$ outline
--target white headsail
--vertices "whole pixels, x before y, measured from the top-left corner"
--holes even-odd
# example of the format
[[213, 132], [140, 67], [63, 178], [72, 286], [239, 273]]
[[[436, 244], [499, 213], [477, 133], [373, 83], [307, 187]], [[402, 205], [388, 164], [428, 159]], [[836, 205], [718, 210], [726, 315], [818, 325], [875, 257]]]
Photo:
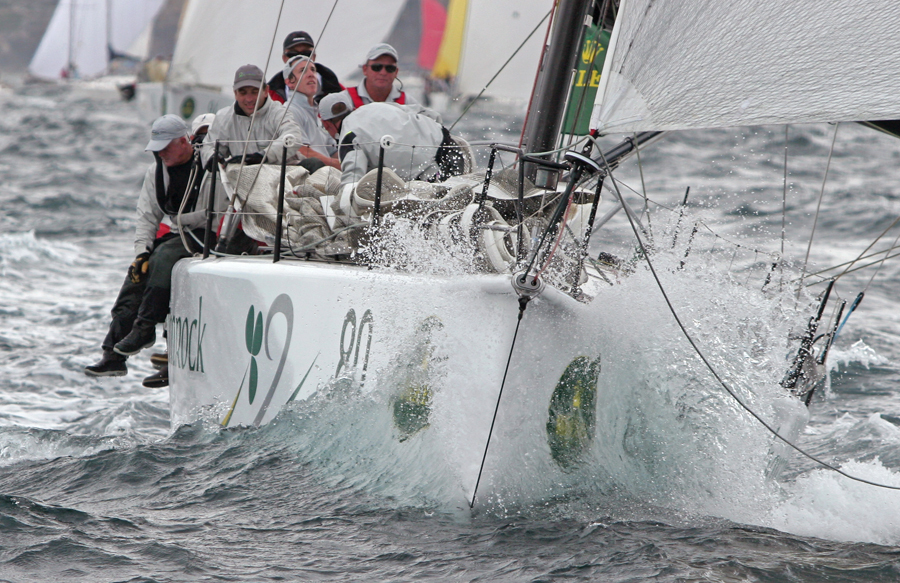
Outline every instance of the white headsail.
[[681, 129], [776, 123], [827, 122], [900, 118], [900, 4], [893, 0], [789, 1], [749, 0], [622, 0], [594, 107], [591, 127], [610, 132]]
[[405, 0], [383, 0], [376, 2], [365, 0], [344, 0], [338, 2], [327, 28], [323, 31], [332, 3], [319, 0], [293, 0], [285, 3], [279, 20], [280, 0], [260, 0], [250, 3], [239, 0], [192, 0], [187, 6], [169, 73], [169, 82], [231, 88], [236, 68], [249, 63], [264, 68], [274, 37], [274, 46], [268, 65], [268, 77], [282, 68], [282, 40], [292, 31], [305, 30], [317, 41], [317, 58], [343, 80], [359, 69], [370, 47], [384, 40], [391, 30]]
[[109, 48], [125, 55], [137, 38], [152, 20], [162, 4], [162, 0], [60, 0], [29, 66], [29, 72], [34, 76], [49, 79], [58, 79], [64, 74], [88, 78], [103, 74], [109, 63]]

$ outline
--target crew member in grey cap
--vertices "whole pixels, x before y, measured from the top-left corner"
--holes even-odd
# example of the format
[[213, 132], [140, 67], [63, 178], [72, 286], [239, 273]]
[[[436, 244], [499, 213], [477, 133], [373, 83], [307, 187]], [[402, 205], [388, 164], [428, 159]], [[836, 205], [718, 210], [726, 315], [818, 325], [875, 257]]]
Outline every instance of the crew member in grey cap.
[[[135, 256], [112, 310], [112, 320], [102, 345], [103, 355], [99, 362], [84, 368], [85, 374], [96, 377], [127, 375], [126, 358], [156, 343], [155, 326], [165, 320], [169, 307], [172, 268], [179, 259], [190, 256], [202, 247], [190, 235], [186, 237], [191, 249], [186, 249], [179, 234], [179, 225], [203, 242], [205, 236], [206, 212], [210, 190], [210, 181], [202, 169], [191, 145], [189, 127], [179, 116], [168, 114], [157, 119], [151, 127], [151, 138], [145, 149], [154, 153], [155, 162], [147, 169], [138, 201], [134, 245]], [[223, 212], [227, 204], [223, 188], [218, 188], [214, 208], [215, 212]], [[156, 387], [168, 384], [168, 376], [152, 375], [145, 382], [155, 377]], [[196, 170], [196, 177], [191, 181], [192, 170]]]
[[288, 163], [296, 163], [302, 160], [302, 165], [312, 172], [321, 167], [323, 163], [314, 159], [305, 160], [298, 150], [303, 133], [283, 104], [268, 98], [262, 70], [253, 65], [244, 65], [236, 70], [233, 87], [235, 99], [234, 105], [219, 110], [203, 144], [202, 153], [204, 165], [208, 165], [213, 153], [215, 141], [220, 140], [219, 155], [226, 163], [241, 162], [245, 164], [280, 163], [283, 149], [284, 138], [290, 134], [298, 144], [288, 149]]
[[390, 44], [382, 43], [371, 48], [362, 67], [363, 79], [357, 87], [351, 87], [344, 91], [349, 97], [356, 109], [372, 102], [391, 102], [403, 105], [418, 105], [417, 101], [408, 95], [394, 84], [399, 72], [397, 52]]

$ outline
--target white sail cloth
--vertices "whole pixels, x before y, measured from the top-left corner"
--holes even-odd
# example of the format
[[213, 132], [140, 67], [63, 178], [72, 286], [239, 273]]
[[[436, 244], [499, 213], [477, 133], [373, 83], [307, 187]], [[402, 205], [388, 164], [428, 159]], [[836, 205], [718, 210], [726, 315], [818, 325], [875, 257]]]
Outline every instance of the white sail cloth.
[[[163, 0], [60, 0], [29, 66], [29, 72], [34, 76], [49, 79], [59, 79], [62, 72], [72, 65], [76, 76], [88, 78], [103, 74], [109, 63], [108, 47], [118, 53], [128, 54], [137, 39], [147, 28], [161, 7]], [[130, 55], [139, 57], [144, 55]]]
[[622, 0], [594, 107], [591, 126], [607, 133], [781, 123], [891, 119], [900, 117], [900, 34], [900, 4], [893, 0], [847, 0], [842, 2], [747, 0]]
[[520, 100], [527, 100], [533, 87], [548, 25], [549, 17], [519, 50], [520, 45], [547, 15], [553, 7], [553, 0], [512, 0], [475, 2], [470, 0], [467, 7], [466, 24], [463, 38], [458, 76], [456, 83], [458, 92], [465, 95], [477, 95], [514, 53], [518, 51], [506, 67], [491, 83], [485, 94], [495, 97]]
[[[343, 0], [336, 5], [333, 16], [320, 0], [295, 0], [283, 3], [279, 0], [257, 0], [251, 3], [240, 0], [191, 0], [186, 7], [168, 79], [170, 83], [194, 84], [231, 88], [235, 71], [244, 64], [251, 63], [265, 69], [268, 60], [268, 72], [282, 70], [281, 43], [290, 31], [303, 30], [309, 32], [317, 42], [316, 55], [342, 79], [359, 70], [368, 49], [384, 39], [390, 33], [405, 0]], [[323, 28], [330, 16], [328, 28]]]

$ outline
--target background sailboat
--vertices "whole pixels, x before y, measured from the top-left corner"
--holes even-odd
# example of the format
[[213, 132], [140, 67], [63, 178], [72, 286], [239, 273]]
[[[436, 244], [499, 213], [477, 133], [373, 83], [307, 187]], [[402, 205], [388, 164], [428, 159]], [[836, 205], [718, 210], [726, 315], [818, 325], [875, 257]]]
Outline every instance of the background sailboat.
[[90, 79], [108, 73], [111, 61], [117, 56], [126, 56], [135, 60], [147, 59], [150, 46], [150, 25], [163, 4], [163, 0], [60, 0], [28, 68], [29, 73], [37, 79], [54, 80], [62, 78], [75, 78]]

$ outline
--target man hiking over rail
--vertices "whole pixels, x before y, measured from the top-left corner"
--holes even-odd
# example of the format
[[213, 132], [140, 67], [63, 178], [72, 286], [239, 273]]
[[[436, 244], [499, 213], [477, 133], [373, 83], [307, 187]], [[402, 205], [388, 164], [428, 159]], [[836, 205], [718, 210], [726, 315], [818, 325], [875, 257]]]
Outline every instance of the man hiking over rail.
[[[204, 171], [191, 145], [189, 128], [179, 116], [168, 114], [157, 119], [151, 127], [151, 139], [145, 150], [154, 152], [155, 161], [147, 170], [138, 200], [134, 246], [136, 256], [130, 267], [111, 313], [112, 317], [108, 332], [102, 344], [103, 356], [97, 363], [84, 368], [85, 375], [96, 377], [127, 375], [126, 358], [156, 343], [156, 324], [164, 322], [169, 309], [172, 268], [177, 261], [190, 256], [203, 247], [191, 235], [204, 241], [209, 189], [209, 180], [204, 184]], [[217, 194], [214, 211], [223, 212], [227, 203], [223, 195]], [[191, 250], [186, 249], [179, 233], [179, 224], [183, 230]]]

